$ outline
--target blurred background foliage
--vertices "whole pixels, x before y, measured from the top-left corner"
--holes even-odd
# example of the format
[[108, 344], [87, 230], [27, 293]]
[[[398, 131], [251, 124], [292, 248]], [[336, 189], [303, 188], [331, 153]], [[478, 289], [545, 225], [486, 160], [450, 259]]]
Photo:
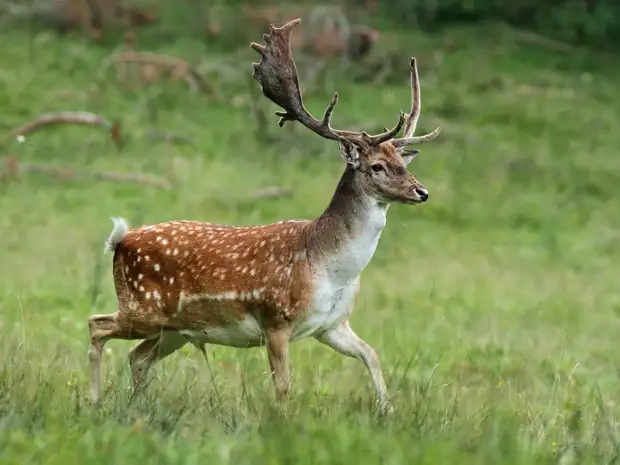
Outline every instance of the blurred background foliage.
[[[498, 21], [544, 35], [553, 39], [577, 45], [587, 45], [593, 48], [613, 50], [620, 37], [620, 2], [616, 0], [343, 0], [339, 2], [325, 2], [325, 5], [340, 6], [347, 16], [373, 23], [380, 17], [404, 28], [414, 28], [427, 32], [437, 31], [443, 27], [457, 24]], [[170, 24], [179, 24], [178, 20], [183, 19], [187, 25], [186, 34], [222, 31], [220, 23], [225, 15], [237, 22], [243, 16], [253, 10], [257, 17], [261, 8], [263, 17], [266, 8], [271, 14], [277, 10], [296, 12], [317, 7], [317, 3], [312, 4], [297, 2], [275, 2], [239, 0], [125, 0], [125, 4], [141, 5], [147, 8], [165, 9]], [[59, 4], [73, 3], [73, 0], [1, 0], [0, 13], [5, 16], [25, 16], [23, 13], [57, 8]], [[76, 0], [85, 4], [87, 0]], [[337, 15], [332, 20], [338, 21]]]
[[[620, 2], [613, 0], [410, 0], [375, 0], [378, 10], [385, 16], [404, 25], [418, 27], [424, 30], [435, 30], [449, 24], [488, 21], [503, 21], [514, 26], [526, 28], [555, 39], [575, 44], [587, 44], [595, 48], [614, 49], [620, 36]], [[368, 5], [372, 0], [349, 2]]]

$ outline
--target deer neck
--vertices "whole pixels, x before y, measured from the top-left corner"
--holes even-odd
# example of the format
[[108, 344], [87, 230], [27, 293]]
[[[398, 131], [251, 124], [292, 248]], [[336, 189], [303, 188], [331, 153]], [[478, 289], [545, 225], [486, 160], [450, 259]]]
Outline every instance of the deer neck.
[[382, 204], [366, 194], [359, 184], [358, 173], [348, 165], [328, 206], [321, 216], [313, 222], [308, 243], [309, 255], [321, 271], [336, 285], [346, 285], [355, 281], [374, 255], [382, 231], [386, 223], [388, 204]]

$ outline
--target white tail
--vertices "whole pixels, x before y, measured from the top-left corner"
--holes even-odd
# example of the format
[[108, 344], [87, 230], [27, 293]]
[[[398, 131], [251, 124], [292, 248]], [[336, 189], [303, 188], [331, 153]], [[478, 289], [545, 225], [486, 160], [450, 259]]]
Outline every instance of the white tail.
[[[427, 200], [428, 192], [405, 168], [418, 152], [405, 150], [406, 145], [433, 139], [439, 132], [439, 128], [427, 136], [413, 137], [420, 107], [420, 94], [415, 60], [411, 59], [412, 107], [409, 115], [402, 115], [396, 128], [376, 136], [332, 129], [329, 121], [338, 96], [332, 100], [322, 121], [314, 119], [304, 108], [289, 44], [291, 29], [301, 21], [295, 19], [281, 28], [271, 27], [266, 46], [251, 44], [263, 56], [254, 73], [266, 96], [285, 109], [280, 122], [297, 121], [323, 137], [337, 141], [347, 165], [329, 205], [315, 220], [291, 220], [263, 226], [237, 227], [190, 221], [176, 221], [145, 226], [127, 231], [126, 222], [117, 219], [106, 248], [115, 250], [113, 274], [119, 307], [115, 314], [90, 316], [92, 383], [92, 397], [99, 399], [101, 354], [106, 341], [113, 338], [143, 340], [132, 349], [129, 356], [133, 380], [136, 385], [151, 366], [189, 342], [204, 351], [204, 344], [209, 343], [244, 348], [266, 345], [277, 397], [282, 398], [289, 390], [288, 344], [303, 337], [313, 337], [343, 354], [361, 360], [370, 372], [382, 411], [386, 410], [389, 399], [376, 352], [355, 334], [349, 325], [349, 316], [354, 309], [361, 273], [373, 256], [386, 220], [388, 205], [392, 202], [418, 204]], [[404, 138], [393, 139], [404, 122]]]
[[107, 239], [105, 243], [104, 252], [114, 252], [118, 245], [128, 232], [129, 228], [127, 223], [125, 219], [121, 218], [111, 218], [114, 223], [113, 229], [110, 235]]

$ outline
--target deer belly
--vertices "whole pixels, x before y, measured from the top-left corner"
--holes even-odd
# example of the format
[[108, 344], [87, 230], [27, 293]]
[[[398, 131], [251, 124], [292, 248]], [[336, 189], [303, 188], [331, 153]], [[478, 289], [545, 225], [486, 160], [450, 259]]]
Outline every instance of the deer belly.
[[348, 285], [335, 287], [327, 283], [318, 286], [312, 304], [308, 310], [304, 313], [304, 317], [297, 323], [293, 332], [292, 340], [313, 336], [319, 333], [336, 326], [348, 318], [353, 309], [355, 298], [359, 288], [359, 279]]
[[247, 315], [242, 319], [228, 324], [224, 326], [213, 326], [200, 329], [192, 329], [180, 330], [179, 332], [196, 343], [206, 343], [240, 348], [249, 347], [255, 347], [263, 344], [262, 332], [258, 322], [252, 315]]

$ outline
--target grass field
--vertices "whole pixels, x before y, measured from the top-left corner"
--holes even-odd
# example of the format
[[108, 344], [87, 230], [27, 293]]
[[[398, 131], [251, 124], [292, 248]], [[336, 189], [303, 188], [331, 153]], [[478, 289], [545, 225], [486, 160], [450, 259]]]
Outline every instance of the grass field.
[[[256, 58], [247, 45], [227, 57], [192, 39], [146, 43], [142, 47], [186, 58], [238, 61], [236, 83], [220, 80], [227, 103], [189, 92], [183, 83], [163, 84], [143, 90], [124, 90], [112, 82], [99, 87], [95, 80], [102, 60], [111, 50], [77, 38], [13, 30], [3, 35], [0, 51], [0, 129], [7, 130], [42, 112], [65, 109], [94, 111], [121, 120], [128, 144], [119, 153], [105, 133], [91, 128], [60, 126], [39, 131], [21, 143], [10, 141], [2, 153], [29, 162], [65, 163], [82, 170], [140, 171], [157, 174], [174, 172], [179, 186], [173, 190], [100, 182], [64, 182], [33, 173], [0, 185], [0, 463], [79, 464], [169, 463], [266, 464], [372, 463], [487, 464], [616, 463], [620, 458], [619, 378], [620, 294], [619, 287], [620, 195], [620, 86], [618, 61], [580, 54], [569, 57], [514, 44], [494, 28], [450, 30], [432, 37], [408, 33], [401, 84], [387, 87], [351, 83], [334, 73], [327, 92], [308, 97], [308, 109], [318, 115], [337, 88], [341, 98], [333, 120], [335, 126], [391, 126], [409, 103], [407, 58], [432, 53], [449, 37], [458, 48], [421, 69], [423, 107], [419, 133], [443, 126], [441, 137], [425, 145], [410, 169], [430, 191], [430, 202], [419, 207], [393, 206], [375, 258], [362, 275], [362, 292], [351, 326], [379, 352], [396, 411], [386, 422], [373, 416], [373, 391], [364, 366], [308, 339], [292, 345], [293, 394], [281, 413], [276, 408], [264, 349], [242, 350], [210, 346], [211, 372], [196, 349], [180, 351], [154, 367], [148, 388], [132, 399], [126, 353], [134, 342], [110, 341], [104, 358], [105, 392], [101, 409], [88, 405], [88, 315], [116, 311], [109, 256], [102, 253], [113, 215], [126, 217], [131, 225], [187, 218], [244, 225], [318, 216], [329, 200], [344, 166], [336, 147], [299, 128], [278, 129], [269, 108], [271, 145], [257, 142], [246, 79]], [[152, 128], [193, 137], [195, 147], [152, 141], [146, 135]], [[250, 200], [250, 191], [274, 185], [293, 188], [291, 198]]]

